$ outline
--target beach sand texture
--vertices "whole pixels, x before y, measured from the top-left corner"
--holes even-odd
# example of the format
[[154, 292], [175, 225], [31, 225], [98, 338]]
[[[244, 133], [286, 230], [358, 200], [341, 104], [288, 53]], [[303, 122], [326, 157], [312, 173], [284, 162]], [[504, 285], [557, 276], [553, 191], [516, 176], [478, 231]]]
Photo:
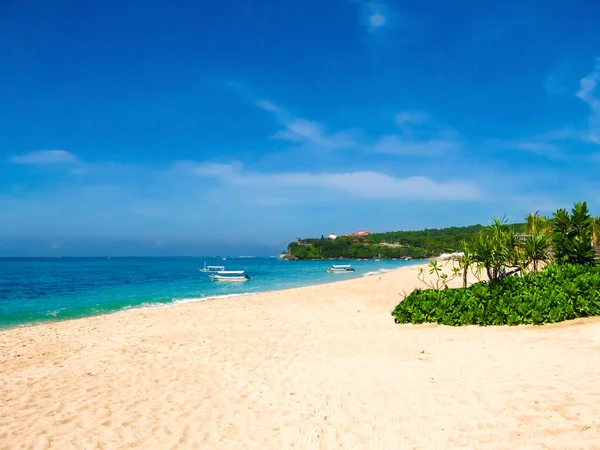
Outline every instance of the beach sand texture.
[[503, 449], [600, 449], [600, 319], [591, 319], [541, 327], [460, 327], [395, 325], [390, 313], [400, 298], [399, 293], [421, 285], [412, 266], [381, 275], [331, 284], [157, 309], [149, 309], [0, 332], [0, 448], [92, 449], [96, 448], [315, 449], [359, 448], [378, 449], [441, 449], [464, 448]]

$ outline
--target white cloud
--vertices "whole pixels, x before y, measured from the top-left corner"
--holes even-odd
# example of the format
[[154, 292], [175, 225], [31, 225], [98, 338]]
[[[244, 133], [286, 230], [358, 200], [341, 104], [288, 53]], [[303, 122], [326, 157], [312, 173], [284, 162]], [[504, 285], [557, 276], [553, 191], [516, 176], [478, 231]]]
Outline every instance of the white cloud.
[[277, 131], [271, 138], [301, 144], [311, 144], [321, 149], [332, 150], [351, 149], [374, 153], [405, 155], [435, 156], [457, 151], [462, 147], [462, 143], [455, 131], [447, 127], [440, 127], [429, 122], [429, 115], [423, 112], [407, 111], [397, 114], [395, 119], [402, 132], [398, 134], [383, 135], [377, 138], [364, 137], [360, 140], [355, 133], [348, 130], [343, 130], [329, 133], [324, 125], [304, 118], [294, 118], [282, 108], [267, 100], [256, 101], [257, 106], [266, 111], [273, 113], [284, 129]]
[[[488, 142], [506, 147], [529, 151], [555, 159], [568, 159], [569, 149], [563, 145], [569, 141], [577, 141], [590, 144], [600, 144], [600, 99], [596, 93], [600, 79], [600, 58], [596, 58], [594, 71], [580, 80], [580, 87], [575, 96], [584, 101], [590, 109], [591, 113], [588, 119], [588, 128], [578, 129], [568, 127], [543, 133], [520, 141], [510, 140], [488, 140]], [[558, 82], [556, 76], [550, 75], [545, 80], [543, 86], [548, 93], [555, 95], [560, 95], [563, 89]]]
[[515, 145], [518, 149], [529, 151], [536, 153], [546, 153], [556, 151], [557, 147], [553, 144], [545, 142], [533, 142], [524, 141], [520, 142], [516, 142]]
[[361, 5], [361, 19], [364, 24], [366, 30], [370, 33], [374, 33], [378, 30], [382, 29], [384, 26], [389, 25], [391, 12], [392, 12], [389, 6], [384, 1], [371, 1], [357, 0]]
[[229, 164], [213, 163], [209, 163], [193, 167], [195, 172], [199, 175], [210, 176], [224, 177], [233, 175], [238, 169], [242, 167], [242, 164], [237, 162]]
[[376, 28], [380, 27], [385, 25], [387, 21], [386, 16], [381, 13], [378, 12], [373, 14], [369, 17], [369, 23], [371, 27]]
[[552, 159], [559, 160], [565, 159], [567, 157], [559, 147], [551, 142], [553, 140], [547, 138], [543, 135], [528, 139], [520, 140], [492, 139], [488, 139], [484, 141], [486, 146], [501, 150], [518, 150], [532, 153]]
[[311, 143], [326, 149], [343, 149], [356, 148], [358, 145], [350, 133], [345, 131], [329, 134], [325, 131], [323, 126], [315, 122], [305, 119], [300, 118], [291, 120], [285, 124], [286, 130], [281, 130], [274, 134], [271, 138], [299, 143], [306, 142]]
[[587, 103], [591, 111], [591, 115], [588, 122], [589, 126], [587, 137], [589, 141], [600, 145], [600, 98], [597, 97], [595, 92], [600, 81], [600, 58], [596, 58], [595, 67], [593, 72], [580, 80], [580, 89], [576, 95], [585, 102]]
[[456, 152], [460, 149], [462, 145], [460, 141], [452, 139], [446, 139], [438, 138], [417, 140], [404, 138], [397, 135], [382, 136], [375, 142], [366, 148], [375, 153], [403, 155], [436, 156]]
[[429, 116], [426, 113], [414, 111], [405, 111], [396, 115], [396, 121], [399, 126], [404, 126], [410, 124], [419, 124], [423, 123], [428, 120]]
[[46, 150], [44, 151], [36, 151], [28, 153], [24, 155], [12, 156], [9, 160], [15, 164], [47, 165], [48, 164], [72, 164], [80, 162], [74, 154], [64, 150]]
[[260, 100], [255, 102], [258, 107], [273, 114], [279, 123], [283, 125], [284, 129], [277, 131], [272, 137], [272, 139], [282, 140], [297, 143], [309, 143], [324, 149], [344, 149], [355, 148], [359, 145], [349, 131], [343, 131], [332, 133], [328, 133], [323, 125], [313, 121], [303, 118], [295, 118], [279, 106], [267, 100]]
[[262, 109], [270, 112], [277, 113], [281, 112], [281, 108], [273, 103], [269, 101], [265, 100], [258, 100], [255, 102], [258, 107]]
[[299, 172], [265, 173], [253, 172], [244, 170], [239, 163], [235, 163], [224, 169], [219, 165], [220, 169], [215, 172], [213, 164], [197, 164], [193, 171], [197, 174], [203, 176], [213, 176], [224, 182], [236, 187], [273, 189], [289, 187], [296, 188], [316, 188], [335, 191], [365, 199], [410, 199], [433, 200], [476, 200], [482, 197], [479, 187], [473, 183], [463, 180], [450, 180], [443, 182], [439, 182], [427, 177], [417, 176], [398, 178], [383, 173], [370, 171], [362, 171], [342, 173], [317, 173]]

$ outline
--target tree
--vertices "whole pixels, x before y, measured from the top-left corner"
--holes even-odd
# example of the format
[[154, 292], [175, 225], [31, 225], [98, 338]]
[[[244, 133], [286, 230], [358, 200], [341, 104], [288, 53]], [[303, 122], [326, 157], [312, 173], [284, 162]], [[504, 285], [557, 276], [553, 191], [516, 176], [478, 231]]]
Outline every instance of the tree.
[[597, 246], [599, 242], [600, 232], [600, 217], [596, 217], [592, 219], [592, 244], [593, 246]]
[[463, 283], [463, 288], [466, 288], [468, 284], [468, 273], [470, 269], [475, 263], [473, 256], [466, 241], [463, 240], [461, 243], [462, 251], [462, 255], [458, 257], [459, 266], [462, 271]]
[[589, 213], [586, 202], [578, 202], [574, 206], [570, 215], [565, 209], [560, 209], [555, 212], [552, 219], [552, 243], [556, 262], [560, 264], [583, 264], [585, 265], [594, 264], [594, 252], [592, 244], [593, 238], [593, 221], [592, 217]]
[[525, 217], [525, 227], [524, 229], [525, 235], [519, 243], [519, 247], [522, 252], [523, 260], [523, 270], [532, 265], [533, 271], [537, 271], [539, 262], [547, 261], [549, 257], [548, 252], [548, 248], [550, 243], [547, 234], [549, 230], [549, 222], [547, 218], [542, 216], [538, 216], [538, 212], [532, 213]]
[[521, 270], [518, 251], [517, 250], [517, 242], [514, 229], [507, 225], [506, 219], [496, 218], [491, 225], [485, 228], [470, 242], [469, 247], [474, 262], [479, 266], [484, 268], [491, 284], [498, 281], [503, 277]]
[[543, 216], [538, 216], [538, 212], [532, 213], [525, 217], [526, 221], [524, 231], [527, 234], [533, 234], [538, 233], [545, 234], [548, 230], [549, 223], [547, 218]]
[[539, 263], [547, 261], [549, 257], [548, 253], [549, 241], [548, 236], [537, 231], [535, 231], [531, 234], [525, 236], [524, 240], [520, 242], [519, 247], [523, 251], [524, 267], [528, 267], [532, 264], [533, 271], [537, 271]]

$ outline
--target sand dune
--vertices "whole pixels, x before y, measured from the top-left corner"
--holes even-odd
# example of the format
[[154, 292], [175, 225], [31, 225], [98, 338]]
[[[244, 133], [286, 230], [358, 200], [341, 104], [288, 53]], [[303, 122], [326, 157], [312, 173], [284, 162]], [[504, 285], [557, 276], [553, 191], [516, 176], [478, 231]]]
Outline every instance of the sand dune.
[[491, 328], [395, 325], [389, 312], [400, 299], [399, 293], [419, 285], [415, 268], [404, 268], [387, 274], [326, 285], [156, 309], [144, 310], [0, 332], [0, 449], [39, 448], [269, 448], [356, 448], [383, 449], [522, 448], [583, 449], [600, 448], [600, 320], [592, 319], [542, 327]]

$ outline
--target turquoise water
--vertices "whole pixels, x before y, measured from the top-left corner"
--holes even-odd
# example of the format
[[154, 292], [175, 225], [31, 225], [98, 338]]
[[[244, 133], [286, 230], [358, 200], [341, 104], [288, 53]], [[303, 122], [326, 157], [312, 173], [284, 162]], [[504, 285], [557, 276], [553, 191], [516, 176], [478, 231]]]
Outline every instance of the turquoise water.
[[[183, 257], [171, 258], [0, 258], [0, 328], [4, 328], [83, 317], [142, 307], [149, 307], [200, 301], [207, 298], [270, 291], [342, 280], [419, 263], [423, 261], [348, 261], [357, 271], [351, 274], [328, 274], [325, 269], [331, 265], [332, 261], [284, 261], [274, 258], [243, 258], [211, 259]], [[199, 272], [205, 261], [209, 265], [224, 265], [227, 270], [245, 270], [253, 279], [243, 283], [220, 283], [211, 281], [206, 273]]]

